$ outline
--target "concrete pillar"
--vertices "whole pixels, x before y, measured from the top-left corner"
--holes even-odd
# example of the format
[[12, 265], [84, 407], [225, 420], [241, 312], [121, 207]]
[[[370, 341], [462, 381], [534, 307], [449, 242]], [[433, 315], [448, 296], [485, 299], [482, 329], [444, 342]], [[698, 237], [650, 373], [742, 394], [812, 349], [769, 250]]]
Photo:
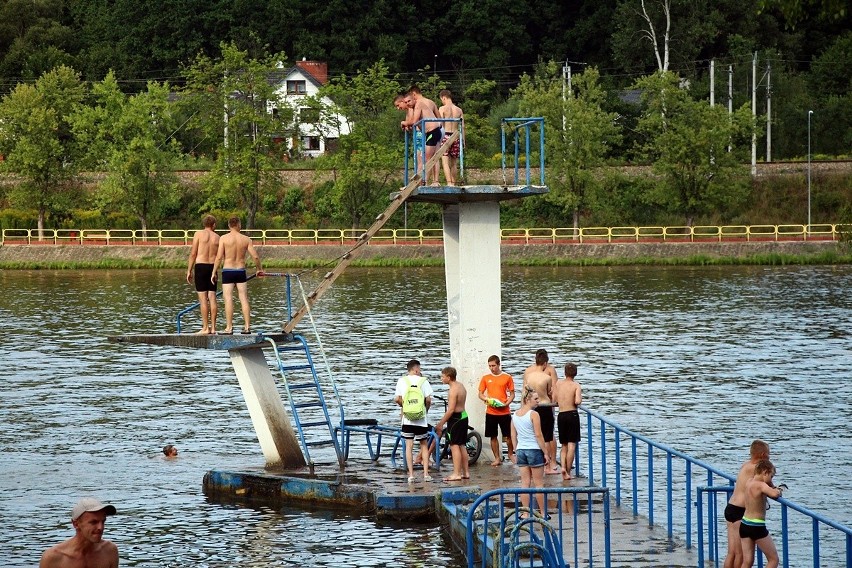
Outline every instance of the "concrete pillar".
[[[466, 407], [471, 425], [480, 433], [484, 432], [485, 406], [478, 398], [478, 388], [481, 377], [488, 372], [487, 360], [490, 355], [501, 355], [501, 287], [499, 203], [494, 201], [445, 205], [443, 213], [445, 265], [451, 357], [451, 364], [458, 370], [458, 379], [467, 387], [468, 395]], [[490, 447], [486, 442], [482, 451], [492, 460]]]
[[266, 467], [280, 467], [291, 469], [305, 466], [306, 464], [298, 439], [292, 427], [262, 349], [258, 347], [247, 349], [230, 349], [229, 354], [244, 397], [266, 461]]

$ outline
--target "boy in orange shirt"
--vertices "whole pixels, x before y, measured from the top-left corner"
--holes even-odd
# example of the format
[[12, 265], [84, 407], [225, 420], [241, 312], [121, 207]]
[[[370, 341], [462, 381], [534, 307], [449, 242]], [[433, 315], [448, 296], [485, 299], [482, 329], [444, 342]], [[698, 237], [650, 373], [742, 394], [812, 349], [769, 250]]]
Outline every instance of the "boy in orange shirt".
[[495, 460], [491, 462], [491, 466], [499, 466], [502, 462], [502, 453], [501, 446], [498, 436], [498, 426], [507, 443], [508, 456], [511, 461], [515, 452], [511, 439], [511, 413], [509, 405], [514, 399], [515, 391], [512, 377], [501, 370], [500, 359], [497, 355], [493, 355], [487, 360], [490, 372], [482, 377], [479, 387], [479, 398], [487, 405], [485, 421], [485, 437], [490, 438], [492, 452]]

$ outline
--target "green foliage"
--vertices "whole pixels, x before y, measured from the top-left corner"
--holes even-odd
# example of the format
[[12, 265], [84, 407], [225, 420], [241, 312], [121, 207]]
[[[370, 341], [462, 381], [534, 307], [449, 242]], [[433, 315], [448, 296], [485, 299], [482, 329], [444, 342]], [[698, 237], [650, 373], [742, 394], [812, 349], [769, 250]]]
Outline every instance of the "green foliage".
[[277, 171], [281, 158], [275, 139], [287, 137], [293, 133], [294, 111], [269, 79], [284, 58], [283, 54], [265, 55], [260, 59], [252, 57], [232, 44], [221, 44], [222, 58], [215, 61], [201, 55], [187, 72], [188, 79], [185, 91], [188, 103], [192, 103], [197, 110], [191, 123], [220, 142], [217, 146], [217, 160], [215, 166], [204, 182], [210, 195], [204, 209], [213, 209], [234, 200], [245, 209], [247, 229], [254, 228], [256, 216], [263, 198], [267, 195], [276, 193], [281, 184]]
[[828, 19], [841, 19], [848, 14], [848, 3], [844, 0], [758, 0], [756, 6], [761, 11], [774, 9], [781, 12], [789, 25], [793, 27], [813, 13], [819, 18]]
[[339, 150], [327, 158], [329, 166], [336, 170], [336, 178], [331, 196], [335, 209], [335, 218], [348, 218], [352, 228], [362, 227], [364, 222], [384, 209], [388, 203], [387, 198], [393, 186], [392, 180], [398, 175], [399, 156], [393, 148], [371, 142], [361, 137], [360, 130], [342, 138]]
[[[637, 128], [648, 137], [641, 151], [653, 162], [654, 171], [664, 178], [651, 199], [684, 217], [687, 225], [692, 225], [696, 217], [718, 210], [735, 206], [746, 198], [748, 188], [742, 165], [743, 154], [739, 145], [754, 128], [748, 108], [742, 107], [731, 116], [720, 106], [710, 107], [705, 101], [692, 101], [686, 89], [681, 88], [679, 78], [672, 73], [660, 73], [637, 80], [636, 87], [641, 89], [645, 110]], [[728, 152], [728, 144], [733, 145], [734, 151]]]
[[77, 187], [72, 181], [77, 169], [80, 150], [71, 132], [71, 117], [76, 107], [82, 102], [85, 91], [77, 73], [71, 68], [62, 66], [45, 73], [33, 84], [20, 84], [0, 102], [0, 152], [6, 159], [0, 165], [4, 170], [20, 175], [25, 181], [10, 192], [9, 197], [12, 203], [36, 208], [38, 212], [38, 229], [44, 230], [46, 215], [50, 212], [60, 216], [69, 209]]
[[599, 84], [599, 75], [596, 69], [591, 68], [573, 77], [573, 86], [571, 91], [561, 79], [561, 66], [555, 62], [539, 65], [535, 77], [524, 75], [513, 95], [519, 99], [519, 111], [522, 116], [540, 116], [545, 118], [545, 153], [548, 170], [547, 183], [551, 190], [545, 198], [560, 207], [566, 216], [573, 216], [573, 227], [579, 227], [579, 212], [586, 204], [587, 194], [597, 181], [593, 171], [603, 164], [610, 148], [619, 141], [619, 133], [615, 121], [616, 115], [602, 110], [606, 95]]
[[92, 104], [81, 108], [74, 118], [74, 130], [82, 145], [87, 148], [87, 163], [95, 167], [101, 166], [107, 170], [107, 177], [100, 187], [97, 200], [102, 207], [132, 214], [139, 220], [142, 229], [146, 230], [152, 222], [161, 221], [170, 201], [175, 201], [177, 180], [172, 171], [178, 154], [176, 142], [168, 138], [175, 127], [174, 108], [168, 101], [169, 86], [149, 82], [147, 91], [128, 97], [119, 90], [114, 75], [110, 72], [103, 82], [94, 85], [92, 89]]

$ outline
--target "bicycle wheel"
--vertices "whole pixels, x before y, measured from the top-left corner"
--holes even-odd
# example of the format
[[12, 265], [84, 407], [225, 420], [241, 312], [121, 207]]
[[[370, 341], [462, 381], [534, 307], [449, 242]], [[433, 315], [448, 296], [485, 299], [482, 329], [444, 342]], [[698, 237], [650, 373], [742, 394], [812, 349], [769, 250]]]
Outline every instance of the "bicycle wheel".
[[441, 461], [451, 459], [450, 439], [448, 431], [445, 431], [441, 438]]
[[469, 460], [469, 465], [475, 464], [481, 454], [482, 448], [482, 436], [475, 430], [470, 430], [468, 434], [465, 447]]

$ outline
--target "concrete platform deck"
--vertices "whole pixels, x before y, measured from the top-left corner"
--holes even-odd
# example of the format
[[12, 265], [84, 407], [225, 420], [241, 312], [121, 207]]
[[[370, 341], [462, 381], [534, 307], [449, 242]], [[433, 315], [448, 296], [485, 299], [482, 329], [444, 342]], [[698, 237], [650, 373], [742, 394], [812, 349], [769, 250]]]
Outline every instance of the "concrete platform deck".
[[470, 203], [475, 202], [501, 201], [524, 198], [530, 196], [547, 194], [549, 190], [546, 186], [534, 185], [474, 185], [452, 186], [427, 186], [418, 187], [407, 200], [413, 202], [425, 202], [443, 204]]
[[[372, 512], [380, 519], [411, 520], [443, 524], [462, 551], [465, 538], [464, 528], [468, 507], [480, 494], [494, 489], [519, 487], [519, 470], [509, 461], [495, 468], [484, 461], [471, 467], [471, 479], [464, 482], [441, 482], [442, 477], [449, 475], [452, 466], [448, 463], [442, 464], [442, 471], [431, 471], [434, 481], [424, 482], [422, 468], [416, 468], [416, 482], [407, 484], [407, 470], [394, 470], [384, 457], [375, 463], [367, 459], [350, 459], [344, 469], [338, 468], [336, 462], [316, 463], [313, 476], [308, 469], [272, 471], [259, 468], [236, 471], [211, 470], [204, 477], [203, 490], [214, 501], [259, 503], [272, 507], [297, 504], [310, 507], [329, 507], [360, 514]], [[668, 539], [664, 529], [649, 527], [645, 518], [633, 516], [629, 509], [620, 509], [611, 503], [611, 550], [612, 566], [687, 568], [697, 566], [697, 551], [687, 550], [681, 541]], [[585, 478], [577, 478], [563, 482], [561, 475], [546, 475], [545, 487], [586, 487]], [[588, 516], [582, 515], [583, 522], [577, 522], [577, 547], [582, 552], [588, 549]], [[560, 526], [566, 535], [573, 535], [573, 515], [565, 511], [561, 517], [550, 520], [551, 526]], [[603, 543], [603, 526], [595, 526], [592, 535], [596, 548]], [[565, 558], [573, 565], [573, 542], [569, 545], [566, 538]], [[602, 550], [594, 555], [594, 564], [603, 566]], [[594, 518], [602, 523], [599, 497]]]
[[267, 338], [272, 339], [277, 342], [292, 341], [293, 335], [282, 333], [264, 333], [260, 332], [249, 334], [242, 334], [238, 332], [232, 335], [216, 334], [195, 334], [191, 333], [173, 334], [131, 334], [116, 336], [109, 336], [108, 340], [112, 342], [131, 344], [142, 344], [218, 350], [226, 350], [269, 346]]

